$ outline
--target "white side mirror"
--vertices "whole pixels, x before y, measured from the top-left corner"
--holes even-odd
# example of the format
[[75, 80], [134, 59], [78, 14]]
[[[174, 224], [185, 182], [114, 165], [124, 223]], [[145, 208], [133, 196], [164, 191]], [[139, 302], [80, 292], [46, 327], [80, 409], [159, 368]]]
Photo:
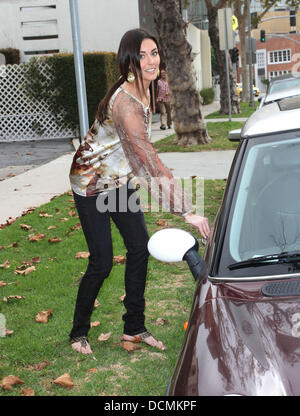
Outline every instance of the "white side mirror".
[[195, 244], [195, 238], [189, 233], [183, 230], [179, 229], [171, 228], [166, 228], [168, 229], [163, 229], [155, 233], [150, 239], [148, 243], [148, 249], [151, 255], [155, 258], [161, 261], [166, 262], [177, 262], [182, 261], [184, 256], [188, 250], [192, 248]]
[[177, 262], [186, 260], [196, 281], [200, 275], [205, 264], [199, 255], [198, 252], [199, 245], [196, 239], [189, 233], [180, 229], [170, 228], [168, 229], [164, 229], [157, 232], [149, 239], [148, 246], [149, 253], [158, 260], [165, 262]]

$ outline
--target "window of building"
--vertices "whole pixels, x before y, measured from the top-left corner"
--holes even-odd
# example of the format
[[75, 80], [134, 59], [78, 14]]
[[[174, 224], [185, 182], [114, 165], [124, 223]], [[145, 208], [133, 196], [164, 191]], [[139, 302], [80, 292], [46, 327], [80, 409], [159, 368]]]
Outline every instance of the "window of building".
[[290, 49], [287, 49], [283, 50], [269, 51], [268, 56], [268, 63], [271, 64], [283, 63], [287, 62], [291, 62], [291, 51]]
[[277, 71], [270, 71], [269, 74], [269, 80], [271, 80], [271, 78], [276, 77], [287, 74], [291, 73], [291, 70], [281, 70]]

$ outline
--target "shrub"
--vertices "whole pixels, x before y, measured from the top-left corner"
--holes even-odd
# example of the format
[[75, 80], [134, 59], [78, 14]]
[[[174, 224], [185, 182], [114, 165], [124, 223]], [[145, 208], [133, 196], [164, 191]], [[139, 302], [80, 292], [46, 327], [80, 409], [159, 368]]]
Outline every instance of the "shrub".
[[20, 64], [20, 52], [18, 49], [10, 48], [6, 48], [4, 49], [0, 49], [0, 53], [1, 53], [5, 56], [6, 62], [6, 64]]
[[[38, 100], [46, 100], [53, 115], [63, 114], [63, 127], [74, 129], [78, 128], [79, 122], [79, 118], [77, 101], [76, 80], [73, 54], [56, 54], [50, 57], [37, 58], [32, 58], [28, 64], [27, 73], [27, 80], [24, 86], [25, 92], [32, 98]], [[83, 57], [84, 61], [88, 109], [89, 122], [91, 125], [94, 120], [99, 101], [103, 98], [113, 82], [119, 77], [116, 61], [116, 53], [97, 52], [99, 53], [85, 53]], [[49, 65], [49, 73], [46, 74], [42, 69], [43, 62]]]
[[202, 89], [200, 92], [200, 94], [203, 99], [203, 103], [204, 105], [212, 103], [214, 99], [214, 92], [213, 88], [205, 88], [207, 89]]

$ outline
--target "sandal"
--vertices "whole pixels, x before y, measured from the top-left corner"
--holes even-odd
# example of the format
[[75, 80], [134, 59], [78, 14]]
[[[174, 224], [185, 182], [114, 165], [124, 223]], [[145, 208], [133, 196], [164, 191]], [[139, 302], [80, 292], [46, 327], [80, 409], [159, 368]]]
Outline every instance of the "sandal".
[[[131, 336], [129, 335], [124, 334], [122, 337], [122, 341], [126, 341], [135, 343], [139, 343], [141, 342], [153, 347], [155, 347], [161, 350], [165, 350], [167, 349], [165, 345], [160, 341], [156, 340], [153, 336], [149, 331], [148, 331], [143, 332], [143, 333]], [[148, 341], [147, 343], [147, 338], [151, 338], [150, 337], [153, 339], [152, 343]]]
[[92, 351], [90, 346], [88, 342], [88, 340], [86, 336], [81, 336], [70, 339], [70, 342], [72, 349], [83, 354], [92, 354]]

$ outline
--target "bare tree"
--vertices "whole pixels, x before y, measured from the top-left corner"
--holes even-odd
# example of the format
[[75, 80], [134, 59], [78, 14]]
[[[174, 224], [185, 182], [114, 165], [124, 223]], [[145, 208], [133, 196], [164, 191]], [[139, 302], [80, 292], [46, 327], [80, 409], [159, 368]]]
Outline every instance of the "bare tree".
[[205, 124], [202, 118], [201, 111], [201, 102], [199, 93], [197, 89], [192, 67], [191, 45], [186, 41], [186, 27], [178, 8], [178, 3], [174, 0], [151, 0], [153, 6], [154, 18], [158, 35], [159, 43], [163, 53], [167, 71], [170, 90], [173, 119], [176, 136], [173, 143], [188, 146], [199, 144], [204, 144], [210, 141]]

